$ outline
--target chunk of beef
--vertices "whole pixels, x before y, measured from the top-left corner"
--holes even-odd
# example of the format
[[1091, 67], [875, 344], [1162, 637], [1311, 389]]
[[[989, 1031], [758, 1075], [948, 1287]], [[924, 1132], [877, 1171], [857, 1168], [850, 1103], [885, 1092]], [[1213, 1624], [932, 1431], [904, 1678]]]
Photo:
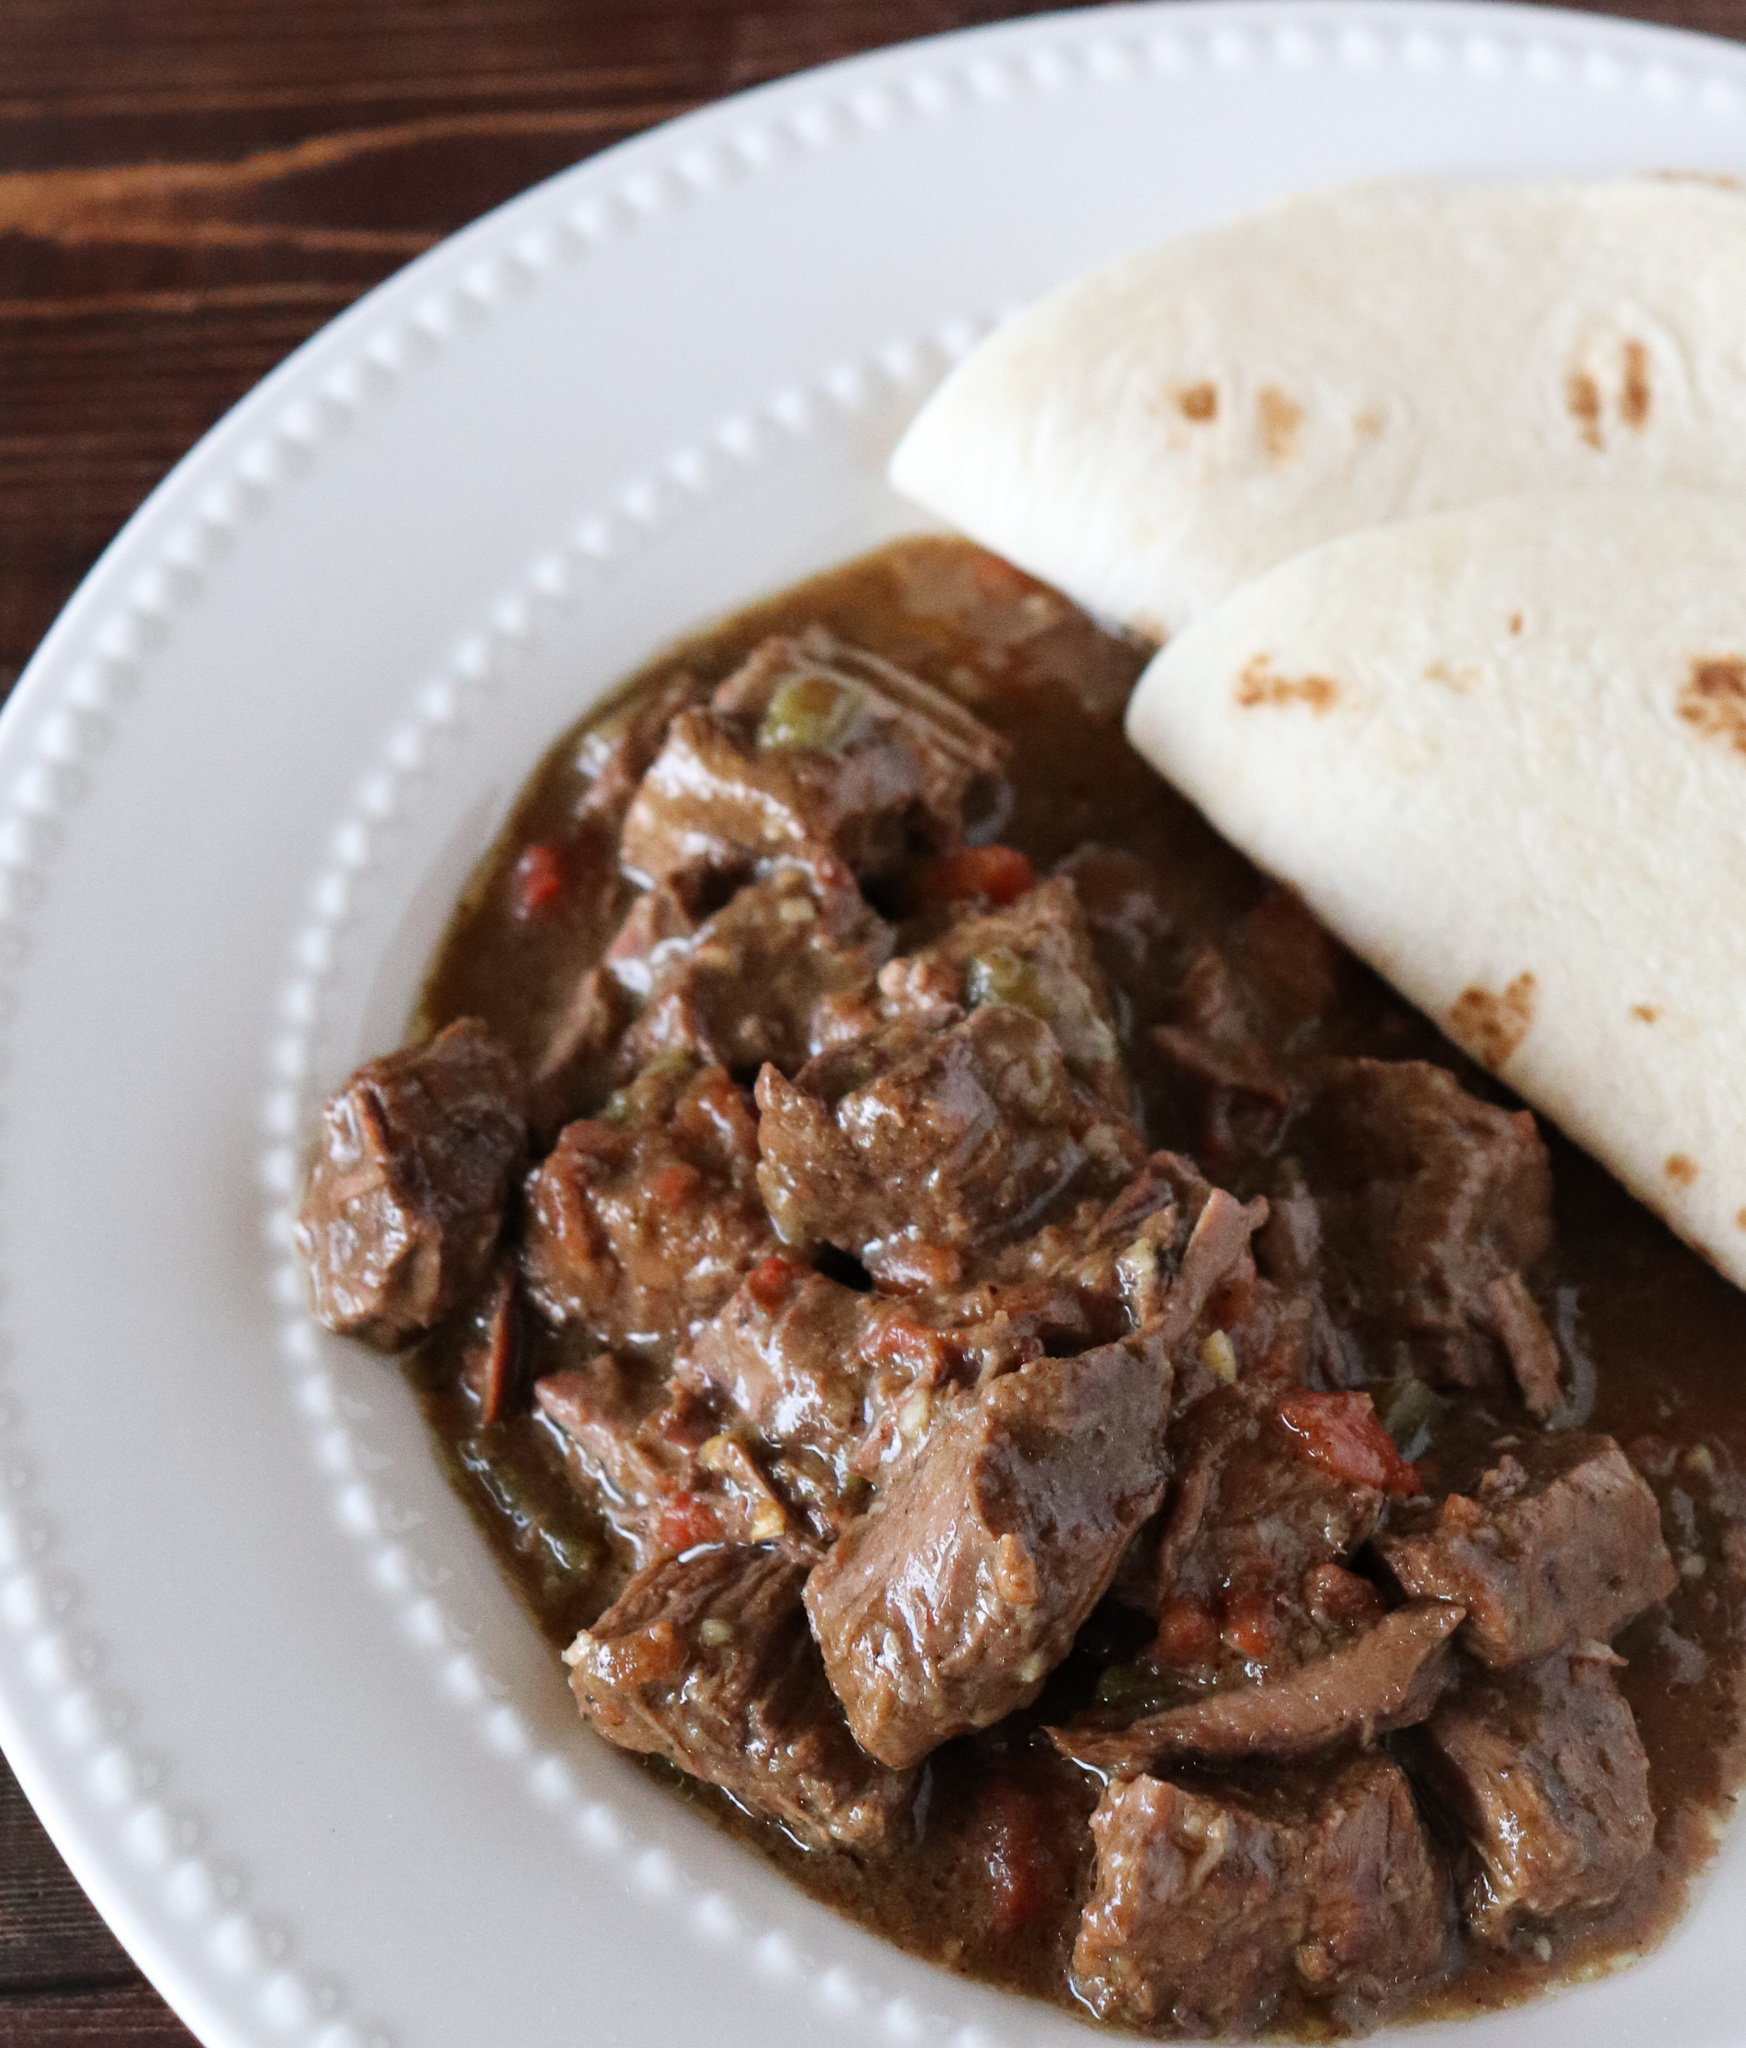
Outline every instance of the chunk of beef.
[[757, 1128], [749, 1106], [725, 1070], [677, 1060], [652, 1066], [599, 1117], [570, 1124], [528, 1183], [523, 1269], [529, 1297], [551, 1322], [580, 1324], [601, 1345], [663, 1360], [726, 1301], [744, 1273], [776, 1247], [756, 1185]]
[[[657, 979], [696, 936], [708, 902], [722, 882], [700, 870], [685, 870], [635, 895], [600, 959], [581, 974], [534, 1061], [531, 1093], [535, 1125], [547, 1136], [606, 1096], [627, 1065], [621, 1044]], [[630, 1062], [631, 1072], [645, 1061]]]
[[1128, 996], [1137, 1015], [1158, 1014], [1178, 949], [1171, 912], [1162, 892], [1160, 876], [1152, 864], [1123, 849], [1091, 843], [1074, 850], [1056, 871], [1071, 880], [1099, 963], [1109, 980]]
[[1335, 1001], [1340, 987], [1341, 955], [1337, 943], [1293, 890], [1274, 887], [1230, 928], [1224, 939], [1224, 953], [1270, 1032], [1282, 1035], [1316, 1017]]
[[1424, 1602], [1388, 1614], [1347, 1643], [1281, 1677], [1255, 1685], [1227, 1685], [1118, 1729], [1106, 1729], [1094, 1721], [1049, 1731], [1058, 1749], [1095, 1769], [1124, 1775], [1184, 1761], [1239, 1762], [1254, 1758], [1295, 1759], [1338, 1745], [1369, 1746], [1378, 1734], [1416, 1724], [1429, 1715], [1453, 1677], [1453, 1656], [1447, 1640], [1462, 1618], [1462, 1610], [1440, 1602]]
[[623, 986], [607, 967], [596, 963], [579, 977], [534, 1059], [529, 1092], [530, 1119], [540, 1143], [548, 1143], [557, 1130], [590, 1104], [598, 1104], [610, 1089], [618, 1042], [635, 1015], [634, 1004]]
[[1604, 1660], [1556, 1655], [1469, 1683], [1439, 1707], [1422, 1732], [1422, 1752], [1428, 1779], [1465, 1830], [1472, 1853], [1462, 1901], [1470, 1927], [1484, 1940], [1502, 1947], [1518, 1919], [1599, 1907], [1615, 1899], [1654, 1844], [1646, 1757], [1631, 1713]]
[[1448, 1494], [1437, 1506], [1409, 1504], [1391, 1518], [1391, 1531], [1377, 1545], [1389, 1568], [1410, 1597], [1452, 1600], [1468, 1612], [1461, 1644], [1489, 1666], [1511, 1665], [1587, 1641], [1604, 1642], [1630, 1617], [1671, 1592], [1677, 1576], [1662, 1537], [1658, 1505], [1652, 1492], [1611, 1437], [1560, 1432], [1524, 1438], [1487, 1469], [1470, 1492]]
[[1152, 1036], [1177, 1098], [1189, 1118], [1197, 1154], [1219, 1169], [1260, 1157], [1272, 1148], [1284, 1124], [1291, 1095], [1253, 1022], [1247, 1003], [1225, 959], [1208, 945], [1195, 955], [1184, 976], [1178, 997], [1176, 1022], [1154, 1027]]
[[716, 690], [713, 702], [716, 712], [742, 721], [763, 747], [845, 752], [877, 743], [906, 752], [914, 762], [920, 790], [921, 838], [939, 848], [957, 846], [967, 818], [983, 823], [1005, 804], [1004, 776], [1012, 746], [950, 694], [900, 666], [815, 626], [796, 639], [768, 641]]
[[602, 1735], [622, 1748], [661, 1755], [782, 1823], [810, 1844], [875, 1850], [894, 1836], [912, 1790], [909, 1775], [885, 1769], [858, 1750], [826, 1681], [800, 1605], [804, 1568], [770, 1549], [710, 1548], [657, 1564], [636, 1575], [615, 1604], [564, 1653], [581, 1712]]
[[752, 1446], [722, 1427], [722, 1419], [688, 1387], [669, 1382], [654, 1370], [629, 1367], [608, 1352], [584, 1365], [548, 1374], [534, 1385], [535, 1407], [558, 1429], [577, 1471], [592, 1484], [612, 1526], [630, 1548], [639, 1567], [705, 1543], [780, 1544], [788, 1555], [810, 1559], [820, 1549], [812, 1530], [800, 1525]]
[[1071, 1187], [1108, 1190], [1138, 1166], [1141, 1146], [1132, 1125], [1101, 1112], [1071, 1085], [1057, 1040], [1037, 1018], [1010, 1005], [994, 1003], [943, 1029], [900, 1023], [818, 1056], [791, 1083], [768, 1066], [758, 1080], [760, 1187], [783, 1240], [798, 1247], [822, 1241], [853, 1252], [876, 1274], [897, 1284], [954, 1284], [969, 1260], [1034, 1225], [1041, 1211]]
[[[1387, 1489], [1414, 1484], [1362, 1393], [1326, 1395], [1240, 1384], [1208, 1393], [1186, 1416], [1171, 1446], [1178, 1474], [1158, 1551], [1156, 1581], [1161, 1592], [1158, 1661], [1207, 1682], [1243, 1683], [1287, 1674], [1307, 1660], [1324, 1656], [1348, 1631], [1317, 1616], [1321, 1567], [1340, 1564], [1368, 1539], [1376, 1525]], [[1353, 1619], [1373, 1619], [1359, 1607]]]
[[877, 658], [822, 637], [768, 640], [717, 692], [710, 709], [679, 714], [626, 815], [621, 853], [628, 868], [652, 881], [698, 863], [717, 868], [769, 857], [807, 857], [826, 850], [865, 880], [891, 872], [913, 843], [953, 847], [962, 837], [966, 812], [987, 809], [1008, 753], [1005, 743], [952, 699]]
[[873, 1302], [802, 1265], [777, 1256], [764, 1261], [682, 1353], [674, 1378], [713, 1404], [772, 1453], [769, 1471], [778, 1489], [828, 1533], [865, 1504], [866, 1486], [854, 1470], [854, 1459], [871, 1425], [871, 1411], [898, 1395], [908, 1376], [891, 1383], [880, 1376], [860, 1346]]
[[652, 1425], [661, 1394], [655, 1376], [627, 1367], [610, 1353], [603, 1353], [586, 1364], [545, 1375], [534, 1384], [535, 1409], [558, 1428], [577, 1468], [599, 1491], [601, 1503], [614, 1527], [631, 1545], [641, 1564], [670, 1546], [661, 1544], [656, 1525], [661, 1510], [690, 1484], [695, 1461]]
[[640, 689], [624, 707], [591, 723], [578, 750], [576, 766], [588, 783], [583, 801], [585, 816], [602, 820], [616, 833], [643, 777], [659, 750], [672, 721], [680, 712], [700, 704], [707, 691], [692, 673], [681, 671], [647, 694]]
[[433, 1326], [485, 1277], [491, 1262], [513, 1173], [526, 1146], [524, 1087], [515, 1063], [481, 1022], [462, 1018], [426, 1044], [364, 1063], [323, 1108], [320, 1149], [309, 1174], [297, 1227], [297, 1244], [309, 1267], [316, 1315], [328, 1328], [392, 1350]]
[[[1259, 1300], [1249, 1242], [1268, 1212], [1264, 1201], [1245, 1204], [1206, 1183], [1188, 1158], [1160, 1151], [1107, 1203], [1090, 1197], [988, 1262], [989, 1276], [1002, 1282], [1040, 1284], [1076, 1296], [1088, 1328], [1111, 1337], [1126, 1329], [1155, 1331], [1178, 1364], [1177, 1399], [1181, 1407], [1242, 1368], [1254, 1338], [1270, 1344], [1269, 1304]], [[1207, 1341], [1217, 1331], [1210, 1367], [1203, 1360]]]
[[741, 1073], [754, 1073], [766, 1061], [791, 1074], [828, 1041], [828, 1033], [815, 1032], [814, 1015], [825, 1000], [871, 989], [873, 976], [890, 955], [893, 933], [866, 903], [848, 872], [821, 861], [814, 868], [785, 862], [737, 892], [727, 905], [688, 935], [670, 940], [650, 957], [642, 1011], [626, 1039], [621, 1060], [633, 1070], [664, 1053], [680, 1051]]
[[1073, 1988], [1100, 2019], [1137, 2028], [1191, 2033], [1254, 2033], [1268, 2025], [1292, 1991], [1326, 2004], [1342, 2027], [1363, 2028], [1434, 1978], [1444, 1962], [1448, 1931], [1447, 1886], [1403, 1775], [1388, 1758], [1370, 1754], [1347, 1763], [1330, 1782], [1288, 1773], [1266, 1786], [1179, 1785], [1144, 1775], [1110, 1786], [1091, 1821], [1098, 1854], [1095, 1889], [1083, 1915], [1073, 1958]]
[[806, 1585], [806, 1603], [831, 1682], [864, 1749], [894, 1766], [915, 1762], [952, 1735], [986, 1725], [1032, 1699], [1111, 1580], [1124, 1547], [1162, 1495], [1171, 1381], [1170, 1363], [1155, 1340], [1129, 1339], [1068, 1359], [1041, 1359], [996, 1379], [975, 1395], [936, 1404], [935, 1421], [919, 1456], [880, 1492], [870, 1513], [851, 1524]]
[[1116, 1033], [1107, 987], [1097, 963], [1072, 881], [1060, 875], [1036, 887], [1005, 908], [961, 920], [936, 943], [889, 962], [879, 974], [880, 1006], [889, 1018], [937, 1018], [991, 1002], [1013, 1004], [1050, 1026], [1074, 1079], [1121, 1116], [1130, 1110], [1131, 1090]]
[[1493, 1376], [1495, 1312], [1486, 1292], [1500, 1276], [1531, 1266], [1552, 1243], [1549, 1157], [1528, 1112], [1510, 1113], [1469, 1097], [1447, 1071], [1432, 1064], [1365, 1060], [1340, 1060], [1291, 1135], [1321, 1212], [1324, 1285], [1336, 1318], [1365, 1344], [1374, 1374], [1409, 1368], [1436, 1382], [1483, 1385]]
[[935, 1393], [977, 1386], [1044, 1356], [1075, 1354], [1094, 1343], [1090, 1321], [1073, 1291], [1042, 1284], [994, 1284], [915, 1299], [857, 1293], [792, 1259], [776, 1255], [756, 1267], [720, 1314], [682, 1351], [673, 1377], [759, 1447], [773, 1484], [822, 1536], [832, 1534], [866, 1506], [868, 1481], [888, 1482], [922, 1444], [931, 1421]]

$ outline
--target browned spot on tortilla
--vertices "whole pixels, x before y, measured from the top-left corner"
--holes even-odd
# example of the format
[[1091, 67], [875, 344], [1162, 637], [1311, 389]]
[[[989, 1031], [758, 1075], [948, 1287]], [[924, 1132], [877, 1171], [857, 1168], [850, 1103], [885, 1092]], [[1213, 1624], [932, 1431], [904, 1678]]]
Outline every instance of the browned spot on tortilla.
[[1692, 657], [1688, 679], [1682, 690], [1676, 708], [1679, 717], [1706, 735], [1718, 738], [1738, 752], [1746, 755], [1746, 656], [1730, 655]]
[[1662, 168], [1636, 174], [1669, 183], [1686, 183], [1709, 186], [1719, 189], [1733, 191], [1746, 190], [1746, 180], [1733, 173], [1712, 170], [1677, 168]]
[[1218, 411], [1218, 394], [1216, 385], [1210, 382], [1201, 382], [1183, 389], [1178, 396], [1178, 406], [1185, 418], [1197, 422], [1206, 422], [1215, 419]]
[[1603, 445], [1600, 428], [1601, 410], [1601, 395], [1595, 379], [1585, 371], [1570, 372], [1566, 382], [1566, 401], [1568, 410], [1577, 422], [1582, 438], [1591, 446], [1598, 449]]
[[1687, 1155], [1677, 1152], [1668, 1156], [1664, 1166], [1664, 1171], [1667, 1177], [1681, 1187], [1690, 1187], [1699, 1176], [1699, 1166]]
[[1302, 702], [1317, 714], [1325, 713], [1339, 700], [1339, 685], [1332, 678], [1314, 674], [1296, 678], [1282, 676], [1271, 667], [1270, 658], [1263, 653], [1252, 659], [1240, 674], [1235, 691], [1235, 701], [1240, 707], [1249, 708], [1265, 705], [1280, 707]]
[[1635, 1018], [1647, 1024], [1653, 1024], [1659, 1020], [1662, 1011], [1656, 1006], [1644, 1003], [1632, 1005], [1630, 1014]]
[[1521, 1045], [1531, 1027], [1537, 994], [1537, 978], [1529, 971], [1516, 976], [1500, 994], [1476, 984], [1463, 991], [1449, 1012], [1450, 1033], [1488, 1068], [1500, 1069]]
[[1746, 1231], [1746, 1207], [1742, 1207], [1736, 1214], [1735, 1220], [1738, 1227]]
[[1626, 425], [1640, 431], [1649, 416], [1652, 405], [1649, 352], [1644, 343], [1635, 339], [1624, 342], [1624, 375], [1620, 404], [1621, 415]]
[[1353, 421], [1354, 431], [1362, 437], [1375, 438], [1382, 433], [1386, 423], [1386, 417], [1381, 407], [1372, 406], [1366, 408], [1355, 415]]
[[1275, 460], [1283, 460], [1291, 456], [1304, 415], [1302, 408], [1288, 394], [1270, 385], [1263, 385], [1258, 392], [1257, 405], [1262, 441], [1268, 455]]
[[1459, 694], [1467, 694], [1480, 681], [1480, 671], [1473, 666], [1457, 667], [1440, 659], [1427, 664], [1424, 672], [1426, 679], [1439, 684]]
[[1524, 628], [1524, 618], [1522, 613], [1518, 611], [1512, 614], [1509, 621], [1508, 630], [1512, 636], [1520, 635]]

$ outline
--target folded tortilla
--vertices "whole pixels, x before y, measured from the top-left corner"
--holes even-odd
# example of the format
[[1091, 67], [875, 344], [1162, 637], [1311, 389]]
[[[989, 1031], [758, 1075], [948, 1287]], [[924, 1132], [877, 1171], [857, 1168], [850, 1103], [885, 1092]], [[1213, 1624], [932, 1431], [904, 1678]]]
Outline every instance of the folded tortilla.
[[1103, 614], [1163, 640], [1247, 579], [1311, 545], [1375, 523], [1538, 487], [1663, 486], [1746, 491], [1746, 193], [1714, 182], [1644, 178], [1528, 185], [1386, 183], [1314, 193], [1102, 268], [1014, 318], [967, 358], [920, 413], [892, 459], [893, 484], [945, 520]]
[[1478, 1059], [1579, 1142], [1738, 1285], [1746, 1279], [1746, 501], [1653, 491], [1645, 494], [1537, 493], [1353, 534], [1299, 556], [1238, 591], [1167, 647], [1143, 674], [1127, 713], [1133, 744], [1256, 863], [1295, 887], [1325, 923]]

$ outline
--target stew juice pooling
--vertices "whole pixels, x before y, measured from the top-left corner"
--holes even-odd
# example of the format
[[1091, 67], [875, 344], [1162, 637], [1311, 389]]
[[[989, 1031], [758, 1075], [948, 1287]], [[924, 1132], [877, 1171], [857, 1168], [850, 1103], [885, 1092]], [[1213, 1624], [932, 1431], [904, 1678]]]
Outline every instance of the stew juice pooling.
[[1531, 1119], [1211, 833], [1125, 746], [1120, 711], [1147, 652], [965, 542], [902, 541], [747, 612], [665, 655], [548, 753], [452, 919], [405, 1052], [366, 1065], [328, 1107], [301, 1231], [323, 1320], [404, 1355], [454, 1479], [569, 1671], [584, 1717], [813, 1893], [920, 1955], [1144, 2031], [1345, 2033], [1400, 2013], [1472, 2011], [1629, 1958], [1663, 1932], [1713, 1848], [1740, 1774], [1745, 1302], [1585, 1159]]

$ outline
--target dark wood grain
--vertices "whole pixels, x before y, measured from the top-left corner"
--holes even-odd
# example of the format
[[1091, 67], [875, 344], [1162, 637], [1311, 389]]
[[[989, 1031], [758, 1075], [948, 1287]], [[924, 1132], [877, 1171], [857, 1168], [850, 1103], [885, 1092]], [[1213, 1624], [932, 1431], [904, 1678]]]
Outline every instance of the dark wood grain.
[[[870, 47], [1037, 8], [991, 0], [368, 0], [0, 0], [0, 695], [106, 541], [167, 468], [274, 364], [369, 285], [486, 208], [592, 151], [720, 94]], [[191, 2038], [138, 1976], [61, 1864], [9, 1775], [0, 1767], [0, 2045], [188, 2043]], [[1746, 0], [1642, 0], [1606, 10], [1738, 36], [1746, 34]]]

